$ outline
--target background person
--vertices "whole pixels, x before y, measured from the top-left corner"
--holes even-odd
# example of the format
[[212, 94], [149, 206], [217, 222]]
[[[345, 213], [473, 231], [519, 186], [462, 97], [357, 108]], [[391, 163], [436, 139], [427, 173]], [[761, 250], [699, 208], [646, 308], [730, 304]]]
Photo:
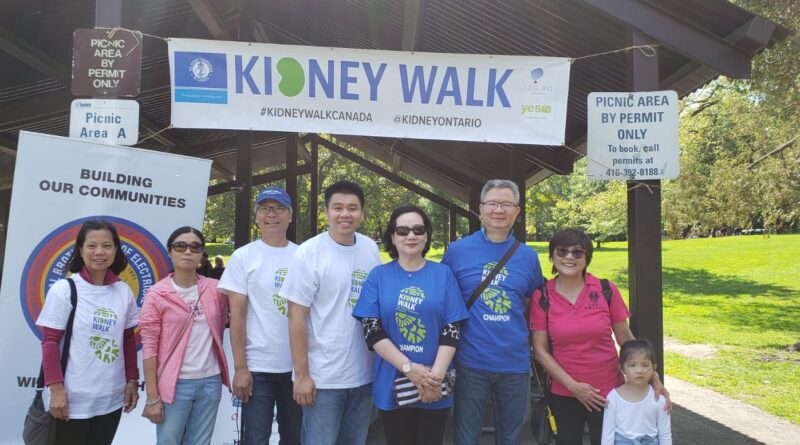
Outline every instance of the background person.
[[204, 249], [205, 239], [199, 230], [187, 226], [176, 229], [169, 237], [166, 244], [175, 271], [154, 285], [147, 291], [139, 320], [143, 349], [143, 361], [147, 398], [142, 415], [157, 425], [157, 444], [162, 445], [182, 444], [189, 445], [209, 444], [213, 433], [221, 392], [222, 384], [229, 386], [228, 368], [222, 342], [224, 329], [227, 322], [228, 305], [227, 296], [217, 291], [217, 281], [197, 274], [196, 266]]
[[372, 268], [381, 264], [376, 242], [356, 231], [363, 219], [364, 194], [360, 186], [348, 181], [339, 181], [325, 190], [325, 212], [329, 226], [328, 230], [306, 241], [299, 247], [280, 292], [289, 302], [289, 333], [294, 369], [294, 398], [303, 408], [302, 443], [308, 445], [356, 445], [365, 444], [372, 410], [371, 392], [372, 370], [372, 354], [365, 348], [361, 325], [351, 314], [361, 292], [363, 283]]
[[62, 375], [60, 345], [72, 309], [70, 285], [65, 279], [56, 281], [47, 292], [44, 306], [36, 323], [42, 332], [42, 350], [45, 385], [49, 387], [50, 394], [49, 411], [58, 420], [56, 427], [56, 445], [110, 445], [116, 433], [122, 411], [129, 412], [135, 408], [138, 400], [138, 372], [134, 331], [138, 309], [132, 290], [117, 277], [128, 266], [115, 226], [103, 220], [86, 221], [79, 230], [68, 266], [77, 290], [77, 304], [66, 371], [66, 375]]
[[[529, 335], [526, 306], [529, 296], [543, 281], [537, 254], [529, 247], [522, 243], [468, 311], [471, 317], [463, 324], [461, 341], [456, 357], [457, 378], [455, 392], [454, 417], [455, 445], [475, 445], [479, 444], [485, 406], [490, 399], [494, 401], [495, 441], [498, 445], [517, 445], [529, 403], [530, 363]], [[513, 225], [520, 211], [519, 204], [520, 195], [516, 182], [496, 179], [487, 182], [482, 189], [480, 212], [483, 227], [478, 231], [451, 244], [443, 257], [442, 262], [450, 266], [456, 276], [464, 301], [468, 301], [483, 280], [517, 240], [513, 236]]]
[[224, 260], [221, 255], [216, 255], [214, 259], [214, 266], [211, 273], [211, 278], [219, 280], [222, 276], [224, 272], [225, 268]]
[[[556, 276], [546, 282], [548, 309], [541, 307], [539, 290], [533, 293], [531, 304], [531, 327], [536, 358], [552, 378], [550, 405], [558, 428], [557, 445], [582, 445], [584, 426], [587, 422], [592, 445], [600, 445], [604, 408], [607, 404], [606, 395], [614, 388], [624, 382], [617, 363], [617, 352], [614, 340], [620, 345], [634, 338], [627, 322], [629, 313], [616, 285], [609, 283], [612, 293], [610, 305], [606, 302], [600, 280], [587, 272], [593, 253], [592, 240], [580, 229], [565, 229], [555, 234], [549, 242], [549, 256]], [[660, 393], [668, 398], [668, 393], [654, 372], [651, 383], [656, 390], [655, 398]]]
[[298, 246], [287, 239], [286, 232], [292, 217], [292, 202], [286, 191], [280, 187], [273, 186], [262, 189], [256, 200], [254, 219], [262, 237], [234, 251], [219, 285], [220, 290], [228, 295], [230, 307], [230, 334], [234, 365], [233, 392], [243, 403], [244, 444], [268, 444], [271, 435], [273, 415], [276, 408], [280, 443], [284, 445], [299, 445], [302, 419], [302, 410], [293, 399], [292, 364], [288, 330], [287, 301], [278, 294]]
[[[382, 241], [393, 262], [375, 267], [369, 274], [353, 313], [362, 323], [367, 345], [379, 355], [375, 361], [373, 388], [374, 403], [379, 409], [388, 445], [440, 445], [443, 441], [445, 425], [453, 400], [451, 395], [442, 396], [442, 385], [459, 341], [460, 321], [466, 319], [468, 315], [456, 281], [448, 266], [438, 263], [426, 261], [424, 257], [431, 245], [431, 224], [427, 215], [418, 207], [410, 205], [397, 208], [391, 216]], [[421, 401], [400, 408], [392, 390], [395, 379], [402, 375], [407, 376], [419, 391]]]

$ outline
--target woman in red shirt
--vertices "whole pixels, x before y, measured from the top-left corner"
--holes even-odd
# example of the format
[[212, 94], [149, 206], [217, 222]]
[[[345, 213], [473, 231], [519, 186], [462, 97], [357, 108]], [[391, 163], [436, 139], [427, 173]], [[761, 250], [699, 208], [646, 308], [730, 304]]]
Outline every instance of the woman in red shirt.
[[[607, 403], [605, 396], [613, 389], [625, 381], [617, 366], [618, 358], [614, 338], [619, 345], [634, 338], [628, 324], [629, 312], [615, 284], [608, 282], [612, 293], [610, 303], [606, 301], [600, 280], [586, 272], [593, 253], [592, 240], [580, 229], [565, 229], [554, 235], [549, 244], [549, 255], [555, 276], [547, 282], [543, 303], [541, 290], [537, 289], [531, 298], [531, 326], [535, 358], [545, 368], [552, 379], [550, 407], [555, 418], [558, 431], [557, 445], [581, 445], [584, 427], [588, 422], [592, 445], [599, 445], [601, 440], [603, 411]], [[656, 396], [663, 395], [669, 400], [667, 392], [655, 372], [651, 383], [656, 391]]]

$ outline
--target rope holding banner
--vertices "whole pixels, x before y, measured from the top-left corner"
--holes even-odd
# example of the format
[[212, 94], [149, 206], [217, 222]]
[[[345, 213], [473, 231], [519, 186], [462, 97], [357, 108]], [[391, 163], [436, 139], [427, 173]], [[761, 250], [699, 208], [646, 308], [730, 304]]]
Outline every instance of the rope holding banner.
[[152, 134], [141, 139], [135, 144], [133, 145], [138, 145], [149, 139], [150, 139], [167, 130], [174, 128], [172, 124], [171, 124], [166, 127]]

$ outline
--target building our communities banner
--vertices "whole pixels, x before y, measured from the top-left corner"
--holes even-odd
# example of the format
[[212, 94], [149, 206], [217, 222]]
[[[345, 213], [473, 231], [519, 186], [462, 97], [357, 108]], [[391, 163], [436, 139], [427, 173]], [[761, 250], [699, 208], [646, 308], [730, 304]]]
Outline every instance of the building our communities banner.
[[[0, 371], [0, 387], [6, 415], [0, 421], [0, 444], [20, 444], [24, 416], [33, 397], [41, 359], [40, 337], [35, 322], [42, 308], [46, 292], [55, 281], [67, 276], [66, 269], [77, 232], [84, 221], [91, 219], [106, 219], [117, 227], [129, 265], [120, 276], [131, 287], [140, 307], [147, 289], [168, 274], [170, 266], [165, 245], [166, 239], [173, 230], [184, 225], [202, 227], [211, 164], [208, 160], [21, 131], [19, 139], [0, 297], [0, 345], [4, 358]], [[141, 377], [139, 404], [133, 413], [123, 415], [114, 444], [155, 443], [155, 426], [140, 415], [146, 398]], [[232, 401], [225, 387], [214, 444], [233, 443], [236, 424], [231, 418]]]
[[562, 145], [564, 141], [570, 69], [569, 59], [552, 57], [452, 54], [350, 49], [170, 38], [168, 45], [172, 91], [172, 126], [180, 128], [197, 128], [350, 134], [385, 137], [549, 145]]

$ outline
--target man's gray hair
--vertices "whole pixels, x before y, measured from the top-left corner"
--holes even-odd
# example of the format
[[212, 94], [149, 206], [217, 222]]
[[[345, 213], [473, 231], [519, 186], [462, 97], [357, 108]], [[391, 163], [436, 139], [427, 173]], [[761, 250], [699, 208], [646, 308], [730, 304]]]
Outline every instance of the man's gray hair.
[[513, 181], [505, 179], [492, 179], [487, 181], [483, 187], [481, 193], [481, 202], [484, 202], [489, 191], [496, 188], [503, 188], [510, 189], [513, 194], [515, 204], [519, 205], [520, 201], [520, 193], [517, 184]]

